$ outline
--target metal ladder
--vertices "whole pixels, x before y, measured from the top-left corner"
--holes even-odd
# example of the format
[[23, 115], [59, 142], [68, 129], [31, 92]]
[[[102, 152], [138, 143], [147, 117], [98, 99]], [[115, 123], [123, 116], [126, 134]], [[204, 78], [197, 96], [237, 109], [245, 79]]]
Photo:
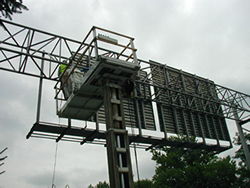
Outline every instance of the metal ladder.
[[128, 133], [125, 126], [124, 117], [123, 105], [122, 100], [122, 89], [120, 85], [115, 81], [110, 80], [106, 79], [104, 85], [104, 102], [106, 122], [106, 128], [107, 132], [106, 134], [107, 150], [109, 170], [110, 188], [133, 188], [134, 186], [133, 179], [131, 162], [129, 146], [129, 140]]

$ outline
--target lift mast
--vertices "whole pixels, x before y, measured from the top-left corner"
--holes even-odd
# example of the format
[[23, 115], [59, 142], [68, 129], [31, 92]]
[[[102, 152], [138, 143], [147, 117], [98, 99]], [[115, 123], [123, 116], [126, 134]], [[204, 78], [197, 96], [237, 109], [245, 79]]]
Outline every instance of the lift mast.
[[115, 81], [105, 80], [104, 93], [104, 99], [105, 103], [104, 103], [106, 115], [107, 137], [107, 146], [108, 162], [110, 178], [110, 186], [113, 188], [119, 187], [126, 188], [124, 187], [130, 188], [134, 187], [133, 182], [132, 168], [131, 163], [129, 145], [129, 139], [125, 124], [122, 100], [122, 95], [121, 86]]

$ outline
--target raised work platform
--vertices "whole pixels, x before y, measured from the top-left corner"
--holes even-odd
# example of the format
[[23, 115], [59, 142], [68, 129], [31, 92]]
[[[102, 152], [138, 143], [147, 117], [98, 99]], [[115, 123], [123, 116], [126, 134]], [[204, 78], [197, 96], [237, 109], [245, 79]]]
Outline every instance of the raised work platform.
[[57, 114], [61, 117], [84, 120], [89, 120], [95, 113], [103, 104], [103, 87], [104, 81], [109, 79], [114, 81], [114, 79], [119, 85], [124, 86], [127, 81], [135, 77], [140, 67], [137, 63], [133, 63], [114, 58], [104, 56], [100, 56], [99, 60], [95, 62], [88, 72], [85, 73], [82, 80], [82, 84], [79, 89], [71, 94], [67, 101], [60, 110]]

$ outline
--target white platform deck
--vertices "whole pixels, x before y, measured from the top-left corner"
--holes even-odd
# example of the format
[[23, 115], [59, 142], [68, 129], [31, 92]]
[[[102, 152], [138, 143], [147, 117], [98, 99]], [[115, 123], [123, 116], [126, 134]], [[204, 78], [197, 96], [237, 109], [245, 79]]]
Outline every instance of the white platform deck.
[[111, 79], [117, 81], [122, 87], [126, 80], [130, 79], [136, 76], [137, 72], [140, 68], [140, 67], [137, 63], [133, 63], [113, 58], [102, 56], [99, 61], [95, 62], [88, 72], [84, 75], [81, 86], [77, 92], [71, 94], [71, 95], [61, 109], [58, 115], [61, 117], [76, 119], [85, 120], [90, 120], [95, 113], [103, 104], [103, 83], [105, 79]]

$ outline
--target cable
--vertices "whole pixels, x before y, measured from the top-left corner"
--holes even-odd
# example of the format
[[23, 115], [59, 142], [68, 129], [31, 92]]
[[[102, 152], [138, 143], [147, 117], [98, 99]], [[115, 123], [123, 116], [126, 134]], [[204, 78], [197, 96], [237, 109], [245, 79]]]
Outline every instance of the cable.
[[[56, 166], [57, 160], [58, 146], [58, 142], [56, 142], [55, 157], [53, 170], [52, 181], [52, 188], [55, 187], [56, 187], [54, 183], [55, 182], [55, 178]], [[62, 100], [60, 103], [60, 109], [62, 105]], [[60, 119], [59, 117], [58, 123], [60, 126]], [[61, 95], [62, 97], [62, 94]]]
[[138, 184], [139, 188], [141, 188], [140, 183], [139, 169], [138, 160], [136, 148], [135, 142], [134, 144], [134, 149], [135, 157], [136, 165], [138, 180]]
[[55, 157], [54, 166], [52, 180], [52, 187], [53, 188], [53, 186], [55, 186], [54, 182], [55, 180], [55, 174], [56, 168], [57, 156], [58, 146], [58, 142], [56, 142], [56, 146]]

